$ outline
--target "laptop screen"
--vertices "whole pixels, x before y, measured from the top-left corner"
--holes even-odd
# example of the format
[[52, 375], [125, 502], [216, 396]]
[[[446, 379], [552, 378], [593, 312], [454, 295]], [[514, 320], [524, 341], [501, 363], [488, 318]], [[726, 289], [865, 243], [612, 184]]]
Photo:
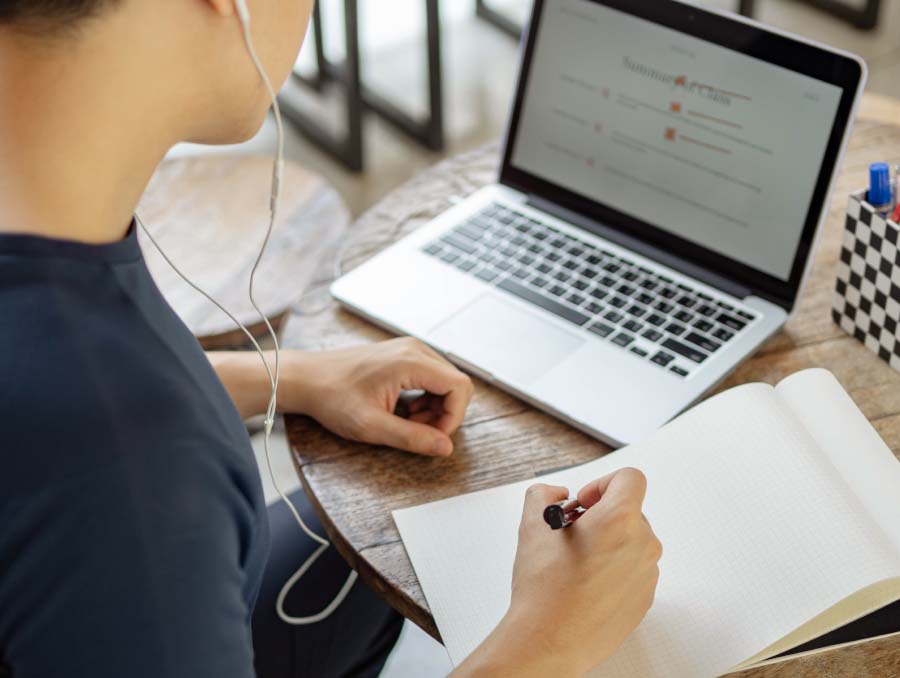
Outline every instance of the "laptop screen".
[[[626, 12], [591, 0], [545, 0], [533, 37], [527, 77], [522, 84], [508, 160], [511, 167], [780, 281], [790, 281], [803, 235], [807, 225], [846, 88], [736, 49], [636, 15], [631, 7], [656, 4], [679, 8], [687, 24], [694, 9], [675, 3], [633, 2]], [[746, 31], [759, 29], [709, 14], [714, 19]], [[814, 52], [830, 53], [803, 45]]]

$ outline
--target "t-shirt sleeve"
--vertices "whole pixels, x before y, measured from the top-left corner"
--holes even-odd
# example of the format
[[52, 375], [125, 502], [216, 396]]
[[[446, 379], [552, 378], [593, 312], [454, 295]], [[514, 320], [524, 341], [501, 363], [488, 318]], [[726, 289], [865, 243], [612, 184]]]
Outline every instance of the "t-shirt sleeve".
[[145, 454], [146, 464], [115, 462], [55, 480], [40, 491], [2, 502], [0, 553], [16, 555], [0, 569], [0, 653], [15, 678], [89, 676], [93, 678], [250, 678], [254, 675], [247, 576], [243, 565], [252, 533], [252, 519], [223, 466], [206, 462], [202, 453], [185, 449], [156, 456]]

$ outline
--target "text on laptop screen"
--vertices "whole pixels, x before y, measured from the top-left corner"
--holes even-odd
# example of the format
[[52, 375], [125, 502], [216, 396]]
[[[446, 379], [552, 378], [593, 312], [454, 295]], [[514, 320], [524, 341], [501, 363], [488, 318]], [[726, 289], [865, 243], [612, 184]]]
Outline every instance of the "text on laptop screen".
[[842, 94], [839, 87], [585, 0], [557, 0], [545, 4], [512, 157], [513, 166], [783, 280], [788, 280]]

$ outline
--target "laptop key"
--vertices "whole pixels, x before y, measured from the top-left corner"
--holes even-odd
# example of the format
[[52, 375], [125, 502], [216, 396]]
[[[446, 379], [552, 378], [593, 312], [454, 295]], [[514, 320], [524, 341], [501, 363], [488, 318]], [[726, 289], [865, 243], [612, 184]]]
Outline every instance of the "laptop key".
[[634, 346], [629, 350], [633, 353], [643, 358], [647, 357], [648, 352], [640, 347]]
[[600, 288], [594, 288], [590, 293], [591, 296], [599, 300], [602, 300], [610, 294], [608, 292]]
[[661, 301], [656, 304], [654, 308], [662, 313], [669, 313], [674, 310], [674, 306], [664, 301]]
[[586, 290], [589, 286], [590, 285], [582, 280], [576, 280], [573, 284], [573, 285], [577, 290], [582, 291]]
[[665, 322], [665, 317], [654, 313], [646, 319], [648, 323], [656, 327], [662, 326]]
[[552, 266], [547, 265], [549, 264], [542, 263], [537, 266], [537, 270], [541, 273], [546, 274], [552, 271]]
[[468, 223], [460, 226], [454, 229], [454, 232], [466, 237], [474, 241], [478, 241], [484, 237], [484, 229]]
[[441, 247], [436, 244], [431, 244], [423, 250], [428, 254], [434, 256], [441, 252]]
[[652, 342], [656, 342], [663, 338], [664, 335], [660, 332], [651, 328], [646, 331], [642, 334], [642, 337]]
[[531, 273], [530, 269], [522, 268], [518, 268], [512, 273], [516, 278], [523, 279], [528, 278]]
[[726, 313], [722, 313], [715, 319], [720, 323], [728, 327], [737, 331], [744, 329], [746, 323]]
[[574, 324], [581, 326], [588, 322], [588, 316], [535, 292], [528, 288], [510, 279], [505, 279], [498, 285], [498, 289], [501, 289], [554, 314]]
[[698, 364], [702, 362], [709, 356], [695, 348], [689, 346], [673, 339], [669, 338], [662, 343], [663, 347], [676, 353]]
[[730, 341], [729, 340], [734, 337], [734, 333], [724, 328], [718, 328], [713, 334], [714, 337], [724, 342]]
[[589, 279], [593, 279], [598, 275], [598, 271], [595, 269], [589, 267], [584, 269], [581, 273], [582, 276]]
[[616, 296], [609, 302], [613, 307], [617, 308], [621, 308], [628, 304], [626, 300], [620, 297]]
[[669, 370], [680, 377], [685, 377], [689, 375], [689, 372], [680, 367], [674, 365], [669, 368]]
[[682, 335], [686, 331], [685, 327], [676, 323], [671, 323], [664, 329], [671, 334], [678, 336]]
[[551, 262], [558, 262], [562, 257], [558, 253], [552, 252], [545, 256], [547, 260]]
[[554, 285], [549, 289], [550, 293], [557, 297], [561, 297], [566, 292], [566, 288], [558, 285]]
[[476, 266], [476, 262], [469, 260], [465, 260], [457, 263], [457, 267], [461, 270], [465, 272], [469, 272]]
[[617, 335], [612, 341], [619, 346], [626, 347], [633, 342], [633, 337], [626, 333], [622, 332]]
[[593, 324], [589, 327], [589, 331], [602, 337], [608, 337], [614, 330], [614, 328], [602, 322], [598, 322]]
[[539, 276], [529, 282], [536, 287], [541, 288], [546, 287], [550, 282], [545, 278]]
[[697, 313], [698, 313], [706, 317], [712, 316], [716, 313], [716, 309], [708, 304], [705, 304], [700, 306], [700, 307], [696, 309]]
[[603, 317], [608, 321], [616, 324], [620, 322], [620, 321], [624, 319], [623, 315], [615, 311], [611, 310]]
[[585, 297], [573, 293], [567, 297], [567, 301], [577, 306], [581, 305], [585, 301]]
[[695, 332], [691, 332], [684, 337], [685, 341], [692, 343], [705, 351], [711, 353], [721, 348], [722, 345]]
[[651, 358], [651, 361], [655, 363], [664, 367], [668, 366], [674, 359], [674, 356], [664, 351], [660, 351]]
[[560, 271], [554, 275], [555, 279], [561, 282], [565, 282], [569, 280], [571, 277], [570, 275], [564, 272]]
[[692, 297], [686, 295], [679, 298], [676, 303], [687, 308], [692, 308], [696, 305], [697, 301]]
[[640, 332], [644, 328], [642, 324], [634, 320], [630, 320], [622, 325], [625, 329], [636, 334]]
[[694, 324], [694, 328], [702, 332], [708, 332], [714, 328], [714, 324], [702, 318], [697, 320]]
[[694, 317], [693, 314], [683, 310], [674, 314], [674, 318], [684, 323], [688, 323], [692, 321]]
[[603, 311], [604, 309], [603, 305], [591, 302], [585, 309], [590, 313], [596, 315]]
[[639, 318], [646, 314], [646, 310], [642, 307], [638, 305], [634, 305], [627, 309], [627, 313], [637, 318]]
[[442, 240], [453, 247], [470, 255], [476, 253], [477, 249], [471, 241], [465, 238], [451, 234], [443, 236]]
[[609, 276], [601, 277], [598, 283], [606, 287], [611, 287], [617, 283], [617, 280], [614, 278]]
[[741, 310], [737, 311], [737, 312], [739, 316], [749, 321], [755, 320], [755, 316], [745, 311]]
[[459, 254], [453, 252], [449, 252], [444, 254], [440, 257], [442, 261], [453, 264], [459, 258]]
[[476, 273], [476, 277], [486, 282], [492, 282], [498, 277], [497, 273], [490, 269], [486, 269], [482, 268]]

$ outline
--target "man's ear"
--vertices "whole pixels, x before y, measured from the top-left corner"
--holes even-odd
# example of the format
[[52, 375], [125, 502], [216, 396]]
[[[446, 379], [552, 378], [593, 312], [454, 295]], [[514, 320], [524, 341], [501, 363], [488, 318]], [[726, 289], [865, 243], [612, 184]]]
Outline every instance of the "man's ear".
[[235, 0], [201, 0], [204, 2], [214, 11], [219, 15], [223, 17], [232, 17], [236, 12]]

